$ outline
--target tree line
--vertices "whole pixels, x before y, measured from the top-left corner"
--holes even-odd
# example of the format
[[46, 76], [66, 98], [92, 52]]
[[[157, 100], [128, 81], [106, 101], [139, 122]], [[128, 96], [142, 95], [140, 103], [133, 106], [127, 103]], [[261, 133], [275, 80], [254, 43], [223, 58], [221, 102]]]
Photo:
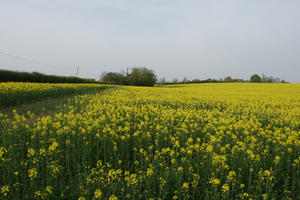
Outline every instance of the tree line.
[[275, 78], [271, 76], [265, 76], [264, 74], [261, 76], [255, 74], [250, 77], [250, 80], [246, 80], [238, 78], [233, 78], [230, 76], [228, 76], [223, 79], [222, 78], [218, 79], [212, 79], [210, 78], [202, 80], [198, 79], [189, 80], [185, 77], [182, 81], [178, 81], [178, 79], [176, 78], [171, 81], [166, 81], [165, 78], [160, 79], [158, 82], [159, 85], [164, 85], [179, 84], [183, 84], [202, 83], [228, 83], [243, 82], [262, 83], [288, 83], [284, 80], [279, 78]]
[[271, 76], [265, 76], [263, 73], [262, 76], [257, 75], [259, 74], [255, 74], [250, 77], [250, 82], [259, 83], [286, 83], [286, 81], [277, 77], [278, 78], [275, 78]]
[[20, 72], [5, 70], [1, 70], [0, 68], [0, 82], [27, 82], [46, 83], [98, 83], [93, 79], [83, 79], [83, 78], [68, 76], [70, 77], [64, 76], [48, 75], [37, 72], [31, 72], [33, 73], [25, 72]]
[[100, 81], [96, 81], [95, 79], [85, 79], [77, 77], [69, 76], [70, 77], [65, 76], [47, 75], [37, 72], [20, 72], [5, 70], [0, 70], [0, 82], [26, 82], [49, 83], [100, 83], [118, 85], [148, 86], [153, 86], [156, 84], [161, 85], [178, 84], [201, 83], [218, 83], [241, 82], [266, 83], [286, 83], [286, 81], [279, 78], [275, 78], [271, 76], [265, 76], [263, 73], [261, 77], [257, 74], [251, 75], [250, 80], [246, 80], [237, 78], [233, 78], [230, 76], [228, 76], [223, 79], [211, 79], [211, 78], [203, 80], [197, 79], [189, 80], [185, 77], [182, 81], [178, 81], [178, 79], [174, 79], [171, 81], [166, 81], [165, 78], [158, 80], [156, 75], [154, 71], [145, 67], [133, 67], [130, 71], [114, 72], [103, 72], [100, 77]]

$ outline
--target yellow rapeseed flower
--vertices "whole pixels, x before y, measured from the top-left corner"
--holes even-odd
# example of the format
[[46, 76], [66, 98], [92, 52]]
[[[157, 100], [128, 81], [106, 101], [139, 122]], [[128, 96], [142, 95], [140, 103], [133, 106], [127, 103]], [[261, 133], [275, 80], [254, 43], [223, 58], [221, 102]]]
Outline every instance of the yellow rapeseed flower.
[[184, 182], [182, 186], [183, 189], [188, 189], [189, 187], [189, 183], [185, 182]]
[[28, 175], [30, 179], [32, 179], [36, 178], [38, 173], [37, 172], [36, 168], [32, 168], [28, 170]]
[[50, 152], [54, 151], [59, 145], [58, 144], [55, 140], [49, 147], [48, 151], [49, 149], [49, 153]]
[[228, 192], [230, 188], [228, 184], [224, 184], [222, 187], [222, 191], [224, 192]]
[[1, 187], [1, 194], [3, 194], [4, 196], [8, 196], [7, 195], [10, 190], [9, 191], [9, 186], [7, 185], [5, 185]]
[[219, 185], [221, 181], [219, 180], [221, 179], [215, 178], [211, 178], [209, 182], [211, 184], [215, 185]]
[[29, 147], [27, 156], [30, 157], [34, 156], [35, 152], [36, 151], [32, 148], [30, 148]]
[[97, 199], [101, 197], [102, 195], [102, 193], [100, 189], [96, 189], [94, 193], [94, 197]]
[[111, 195], [109, 198], [109, 200], [118, 200], [118, 199], [115, 195]]

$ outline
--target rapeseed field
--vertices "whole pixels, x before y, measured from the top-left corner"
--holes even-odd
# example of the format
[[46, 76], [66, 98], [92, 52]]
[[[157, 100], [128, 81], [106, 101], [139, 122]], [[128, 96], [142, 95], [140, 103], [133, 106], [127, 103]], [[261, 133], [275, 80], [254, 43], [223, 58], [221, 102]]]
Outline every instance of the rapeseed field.
[[107, 85], [93, 84], [69, 84], [65, 83], [61, 84], [37, 83], [22, 83], [8, 82], [0, 83], [0, 107], [13, 106], [18, 105], [24, 103], [30, 103], [47, 99], [52, 98], [64, 97], [70, 95], [88, 93], [86, 92], [96, 91], [108, 87]]
[[169, 200], [194, 199], [271, 199], [300, 199], [300, 84], [278, 84], [220, 83], [218, 84], [197, 84], [156, 87], [122, 87], [112, 88], [99, 93], [76, 96], [75, 100], [65, 105], [54, 114], [45, 115], [29, 111], [25, 114], [21, 114], [14, 110], [12, 116], [4, 113], [0, 114], [0, 199], [74, 199], [78, 200], [99, 199], [115, 200], [120, 199]]

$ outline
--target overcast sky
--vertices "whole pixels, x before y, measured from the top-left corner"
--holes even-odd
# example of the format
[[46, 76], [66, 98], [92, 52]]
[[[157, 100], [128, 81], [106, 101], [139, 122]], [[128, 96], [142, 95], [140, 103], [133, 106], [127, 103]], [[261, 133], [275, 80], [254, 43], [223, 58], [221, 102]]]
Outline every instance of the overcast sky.
[[23, 61], [0, 53], [0, 69], [5, 69], [23, 71], [37, 71], [49, 74], [66, 75], [76, 75], [76, 67], [79, 66], [79, 76], [99, 79], [100, 74], [104, 71], [113, 71], [118, 72], [127, 68], [145, 66], [154, 70], [159, 77], [165, 77], [168, 81], [177, 78], [181, 80], [185, 77], [192, 79], [223, 78], [227, 76], [248, 79], [254, 73], [263, 74], [281, 78], [291, 82], [300, 82], [300, 0], [294, 0], [50, 0], [0, 0], [0, 52], [10, 54], [53, 66], [44, 66]]

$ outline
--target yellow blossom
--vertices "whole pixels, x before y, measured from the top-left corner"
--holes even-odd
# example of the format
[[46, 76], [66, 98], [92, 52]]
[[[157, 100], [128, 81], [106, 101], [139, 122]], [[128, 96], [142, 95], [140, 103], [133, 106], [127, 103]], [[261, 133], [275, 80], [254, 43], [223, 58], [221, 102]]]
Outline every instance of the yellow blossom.
[[228, 192], [230, 188], [228, 184], [224, 184], [222, 187], [222, 191], [224, 192]]
[[1, 194], [4, 194], [2, 195], [7, 196], [7, 194], [10, 190], [9, 191], [9, 186], [7, 185], [5, 185], [1, 187]]
[[182, 186], [183, 189], [188, 189], [189, 187], [189, 183], [185, 182], [184, 182]]
[[96, 189], [94, 193], [94, 197], [97, 199], [101, 197], [102, 195], [102, 193], [100, 189]]
[[209, 182], [211, 184], [215, 185], [219, 185], [221, 181], [219, 180], [221, 179], [215, 178], [211, 178]]
[[111, 195], [109, 198], [109, 200], [118, 200], [118, 199], [115, 195]]
[[34, 156], [35, 152], [36, 151], [32, 148], [30, 148], [29, 147], [27, 156], [30, 157]]
[[30, 179], [36, 178], [38, 173], [37, 172], [36, 168], [32, 168], [28, 170], [28, 175]]
[[49, 152], [51, 152], [55, 150], [58, 146], [58, 143], [56, 141], [52, 143], [49, 147]]

